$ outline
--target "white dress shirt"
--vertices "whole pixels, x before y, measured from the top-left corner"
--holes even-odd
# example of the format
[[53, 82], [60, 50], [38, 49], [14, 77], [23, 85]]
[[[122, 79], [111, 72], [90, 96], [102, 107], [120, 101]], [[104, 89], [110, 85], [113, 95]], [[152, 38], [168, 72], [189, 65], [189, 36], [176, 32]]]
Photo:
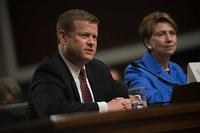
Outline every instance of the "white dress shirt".
[[[80, 82], [78, 77], [80, 72], [80, 68], [79, 68], [74, 65], [69, 61], [60, 53], [61, 56], [65, 63], [68, 67], [72, 75], [77, 87], [81, 102], [82, 103], [84, 103], [84, 101], [82, 97], [82, 94], [80, 86]], [[104, 101], [100, 101], [102, 102], [97, 102], [97, 103], [99, 107], [99, 111], [100, 113], [107, 112], [108, 112], [108, 106], [106, 102]], [[95, 102], [94, 97], [90, 84], [88, 80], [87, 76], [86, 74], [86, 79], [87, 85], [91, 94], [92, 98], [92, 101]], [[84, 65], [84, 69], [87, 71], [85, 67]]]

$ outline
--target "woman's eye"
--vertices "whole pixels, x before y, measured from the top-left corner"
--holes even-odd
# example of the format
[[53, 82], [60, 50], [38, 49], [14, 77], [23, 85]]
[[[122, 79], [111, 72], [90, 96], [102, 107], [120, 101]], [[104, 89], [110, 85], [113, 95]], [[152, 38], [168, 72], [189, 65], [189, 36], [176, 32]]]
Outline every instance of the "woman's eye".
[[158, 36], [163, 36], [164, 34], [165, 33], [162, 32], [158, 33]]

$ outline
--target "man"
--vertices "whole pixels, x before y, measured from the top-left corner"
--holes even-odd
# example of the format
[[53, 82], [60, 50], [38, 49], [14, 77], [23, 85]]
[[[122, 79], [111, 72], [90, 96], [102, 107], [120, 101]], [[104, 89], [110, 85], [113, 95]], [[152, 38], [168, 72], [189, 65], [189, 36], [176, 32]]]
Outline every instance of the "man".
[[[47, 117], [53, 114], [69, 113], [91, 111], [107, 112], [109, 111], [126, 110], [131, 109], [131, 104], [129, 99], [121, 98], [124, 97], [128, 97], [127, 89], [124, 88], [115, 82], [112, 77], [109, 68], [104, 64], [100, 61], [93, 58], [96, 52], [97, 44], [98, 32], [98, 28], [99, 20], [93, 15], [86, 11], [77, 9], [74, 9], [67, 11], [60, 15], [57, 20], [57, 26], [58, 52], [54, 55], [52, 55], [43, 60], [43, 61], [36, 70], [33, 77], [30, 89], [31, 97], [31, 101], [28, 108], [31, 115], [34, 115], [34, 110], [40, 118]], [[83, 73], [86, 72], [86, 81], [82, 81], [79, 74]], [[86, 87], [87, 92], [82, 90]], [[84, 87], [81, 85], [84, 84]]]

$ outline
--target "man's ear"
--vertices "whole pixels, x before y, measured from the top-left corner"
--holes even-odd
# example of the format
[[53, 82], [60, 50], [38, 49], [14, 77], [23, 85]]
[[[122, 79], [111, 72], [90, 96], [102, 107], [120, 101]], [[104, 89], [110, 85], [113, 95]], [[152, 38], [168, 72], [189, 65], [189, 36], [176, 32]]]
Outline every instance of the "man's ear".
[[62, 43], [66, 41], [66, 35], [64, 30], [60, 30], [58, 33], [59, 42], [62, 44]]

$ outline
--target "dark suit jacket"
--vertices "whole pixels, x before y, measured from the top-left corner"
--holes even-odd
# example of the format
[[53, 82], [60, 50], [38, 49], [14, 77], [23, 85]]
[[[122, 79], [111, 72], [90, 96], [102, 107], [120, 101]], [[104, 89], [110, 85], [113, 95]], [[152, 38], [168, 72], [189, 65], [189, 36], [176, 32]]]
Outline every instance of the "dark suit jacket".
[[[97, 103], [90, 103], [84, 104], [80, 102], [80, 99], [75, 82], [69, 69], [62, 59], [59, 53], [50, 56], [44, 59], [38, 67], [35, 72], [33, 76], [30, 88], [31, 101], [29, 103], [28, 112], [30, 117], [36, 116], [43, 117], [49, 116], [53, 114], [72, 113], [76, 112], [93, 111], [98, 111], [99, 109]], [[94, 59], [86, 64], [87, 75], [94, 95], [95, 102], [105, 101], [107, 102], [116, 97], [128, 97], [128, 93], [126, 88], [120, 84], [114, 81], [111, 75], [108, 67], [99, 60]]]

